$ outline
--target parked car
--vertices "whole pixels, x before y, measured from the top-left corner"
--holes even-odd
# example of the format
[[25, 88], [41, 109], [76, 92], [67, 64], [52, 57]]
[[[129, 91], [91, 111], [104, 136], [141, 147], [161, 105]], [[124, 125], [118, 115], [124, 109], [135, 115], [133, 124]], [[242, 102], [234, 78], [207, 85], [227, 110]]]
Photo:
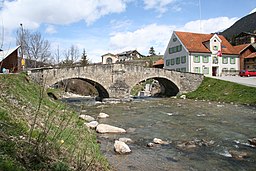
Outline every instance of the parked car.
[[250, 76], [256, 76], [256, 71], [255, 71], [241, 70], [239, 73], [239, 74], [241, 77], [245, 76], [249, 77]]

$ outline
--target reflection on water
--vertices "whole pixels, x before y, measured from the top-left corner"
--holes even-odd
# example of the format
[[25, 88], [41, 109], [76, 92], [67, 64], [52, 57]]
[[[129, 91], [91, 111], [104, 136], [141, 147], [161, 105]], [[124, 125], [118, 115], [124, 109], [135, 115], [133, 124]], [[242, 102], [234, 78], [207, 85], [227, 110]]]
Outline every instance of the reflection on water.
[[[227, 104], [221, 104], [213, 102], [209, 102], [175, 99], [148, 99], [144, 100], [137, 100], [132, 102], [113, 104], [99, 104], [95, 106], [86, 106], [86, 113], [96, 117], [101, 111], [109, 114], [110, 118], [98, 120], [100, 123], [104, 123], [124, 128], [129, 132], [121, 135], [112, 134], [108, 135], [99, 135], [98, 137], [101, 143], [102, 152], [106, 155], [110, 163], [114, 169], [123, 171], [127, 170], [148, 171], [163, 170], [161, 171], [178, 170], [254, 170], [256, 167], [256, 148], [248, 146], [247, 141], [249, 138], [256, 137], [256, 111], [255, 107], [251, 107]], [[132, 153], [128, 155], [117, 155], [113, 150], [114, 140], [121, 137], [126, 137], [130, 138], [135, 142], [130, 145]], [[203, 139], [206, 141], [214, 141], [214, 145], [208, 146], [204, 145], [189, 149], [187, 148], [178, 148], [177, 145], [183, 142], [192, 141], [199, 141]], [[152, 148], [146, 147], [147, 143], [152, 142], [153, 138], [160, 138], [173, 143], [165, 145], [160, 145]], [[233, 157], [236, 153], [238, 157]], [[245, 155], [239, 158], [239, 155]]]

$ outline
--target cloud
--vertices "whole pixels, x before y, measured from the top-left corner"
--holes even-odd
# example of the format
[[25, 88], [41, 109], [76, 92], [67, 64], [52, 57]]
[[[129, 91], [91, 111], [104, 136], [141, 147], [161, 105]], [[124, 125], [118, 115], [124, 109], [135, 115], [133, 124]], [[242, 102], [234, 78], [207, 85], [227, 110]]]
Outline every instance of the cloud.
[[121, 49], [126, 50], [136, 49], [145, 53], [147, 53], [147, 52], [151, 46], [154, 46], [155, 50], [161, 52], [168, 42], [169, 36], [170, 36], [172, 31], [175, 27], [173, 26], [150, 24], [132, 32], [119, 32], [111, 36], [110, 41], [111, 46], [117, 49]]
[[[169, 5], [173, 3], [177, 1], [175, 0], [144, 0], [145, 8], [146, 9], [154, 9], [162, 14], [163, 13], [165, 13], [168, 9], [168, 5]], [[181, 9], [178, 5], [174, 5], [172, 9], [176, 11], [180, 11]]]
[[17, 28], [21, 22], [29, 29], [38, 28], [41, 23], [54, 24], [64, 25], [69, 24], [83, 20], [88, 24], [90, 24], [94, 22], [101, 17], [107, 15], [111, 13], [119, 13], [125, 11], [128, 0], [92, 0], [56, 0], [40, 0], [36, 1], [32, 0], [20, 0], [16, 1], [5, 1], [1, 10], [0, 14], [4, 20], [4, 24], [6, 28]]
[[57, 33], [57, 32], [56, 28], [52, 25], [48, 25], [45, 31], [46, 33], [51, 34]]
[[256, 12], [256, 8], [255, 8], [248, 14], [251, 14], [255, 12]]
[[[221, 31], [228, 28], [236, 22], [239, 18], [218, 17], [217, 18], [213, 18], [205, 20], [199, 20], [193, 21], [186, 23], [183, 27], [179, 28], [178, 29], [182, 31], [196, 32], [199, 33], [212, 33], [216, 32]], [[200, 27], [201, 24], [201, 29]]]
[[144, 26], [143, 27], [133, 31], [119, 32], [112, 34], [110, 38], [110, 45], [115, 51], [119, 49], [119, 51], [136, 49], [140, 51], [142, 54], [147, 55], [150, 47], [153, 46], [158, 54], [159, 51], [162, 55], [173, 32], [175, 30], [191, 32], [206, 33], [211, 33], [223, 30], [229, 27], [238, 20], [238, 18], [218, 17], [219, 18], [214, 18], [206, 20], [201, 20], [201, 32], [200, 29], [200, 20], [193, 21], [186, 23], [183, 27], [179, 27], [172, 25], [162, 25], [152, 24]]
[[127, 19], [128, 20], [112, 20], [111, 19], [110, 24], [113, 30], [125, 30], [129, 28], [132, 24], [132, 21]]

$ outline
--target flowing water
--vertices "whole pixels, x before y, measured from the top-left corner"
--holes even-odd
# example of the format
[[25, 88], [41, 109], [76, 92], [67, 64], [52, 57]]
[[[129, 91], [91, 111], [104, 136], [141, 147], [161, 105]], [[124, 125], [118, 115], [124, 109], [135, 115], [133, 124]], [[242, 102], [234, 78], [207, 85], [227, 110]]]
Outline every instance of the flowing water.
[[[109, 114], [109, 118], [99, 120], [100, 123], [104, 123], [123, 128], [127, 130], [127, 134], [98, 134], [98, 138], [101, 143], [101, 148], [103, 153], [107, 158], [114, 170], [123, 171], [135, 170], [136, 171], [158, 171], [181, 170], [200, 170], [256, 170], [256, 148], [249, 145], [247, 140], [256, 136], [256, 108], [247, 106], [218, 103], [214, 102], [174, 99], [167, 99], [151, 99], [137, 100], [130, 102], [114, 104], [104, 104], [90, 105], [86, 102], [87, 106], [82, 107], [84, 113], [96, 117], [101, 112]], [[129, 145], [133, 153], [126, 155], [119, 155], [114, 152], [113, 141], [121, 137], [132, 138], [133, 142]], [[214, 144], [204, 145], [197, 143], [194, 148], [178, 147], [180, 143], [189, 142], [214, 142]], [[157, 145], [153, 147], [147, 147], [148, 143], [153, 141], [154, 138], [160, 138], [171, 143], [163, 145]], [[238, 153], [238, 157], [232, 157], [232, 153]], [[77, 105], [84, 104], [82, 102]]]

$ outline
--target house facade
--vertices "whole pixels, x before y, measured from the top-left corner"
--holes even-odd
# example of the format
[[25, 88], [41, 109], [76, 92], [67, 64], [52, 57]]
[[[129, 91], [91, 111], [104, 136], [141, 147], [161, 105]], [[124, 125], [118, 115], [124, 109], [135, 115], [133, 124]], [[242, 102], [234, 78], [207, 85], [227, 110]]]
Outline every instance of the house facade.
[[102, 64], [109, 64], [116, 63], [118, 60], [118, 56], [110, 53], [109, 53], [102, 55]]
[[164, 69], [174, 70], [182, 72], [187, 72], [198, 73], [203, 74], [207, 76], [220, 76], [224, 74], [228, 74], [237, 73], [239, 70], [239, 57], [238, 53], [230, 43], [223, 36], [215, 34], [204, 34], [185, 32], [180, 32], [174, 31], [169, 42], [164, 55]]
[[252, 53], [244, 58], [244, 66], [245, 70], [254, 71], [256, 71], [256, 52]]
[[[256, 43], [252, 43], [250, 44], [245, 44], [234, 46], [238, 53], [239, 53], [240, 63], [240, 70], [244, 70], [248, 69], [247, 70], [252, 68], [253, 67], [248, 67], [248, 62], [250, 62], [252, 55], [250, 55], [256, 51], [254, 45], [256, 45]], [[247, 61], [247, 65], [246, 63]], [[254, 69], [256, 69], [255, 67]]]
[[10, 49], [2, 51], [0, 51], [0, 73], [3, 72], [3, 68], [4, 70], [8, 70], [8, 72], [14, 73], [19, 71], [21, 68], [21, 62], [19, 58], [18, 58], [20, 46], [17, 46], [17, 47]]
[[256, 34], [254, 33], [246, 32], [242, 32], [236, 36], [235, 39], [235, 45], [249, 44], [254, 43], [256, 42]]
[[108, 64], [122, 62], [132, 61], [132, 60], [144, 57], [142, 54], [141, 54], [136, 50], [132, 50], [128, 51], [125, 51], [121, 53], [116, 54], [116, 55], [109, 53], [102, 55], [102, 64]]

